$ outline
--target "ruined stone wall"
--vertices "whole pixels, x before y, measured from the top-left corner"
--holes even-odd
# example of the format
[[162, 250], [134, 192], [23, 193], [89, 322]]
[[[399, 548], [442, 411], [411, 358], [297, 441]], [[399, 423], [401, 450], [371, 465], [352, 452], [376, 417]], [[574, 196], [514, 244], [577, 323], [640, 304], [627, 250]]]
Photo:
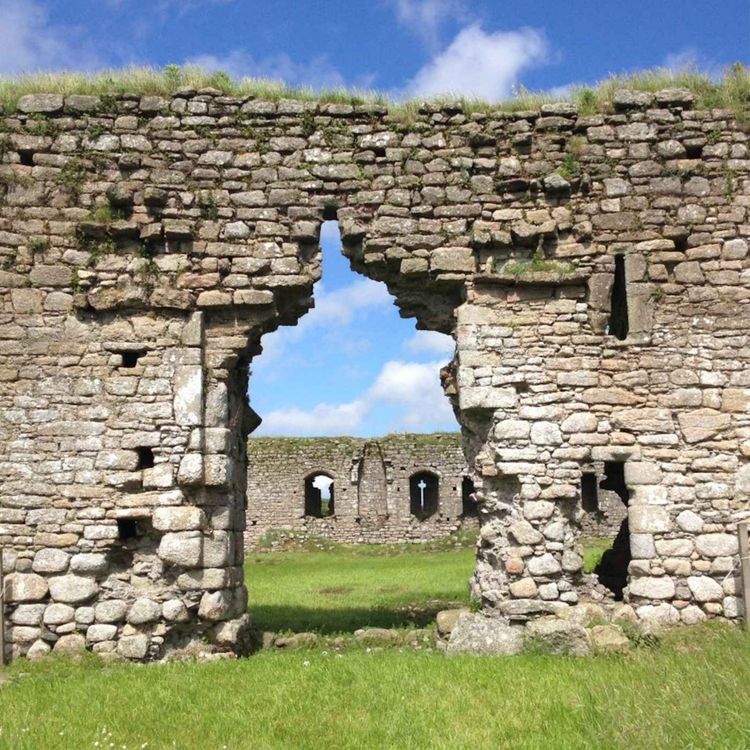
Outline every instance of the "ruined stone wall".
[[[408, 119], [377, 106], [231, 99], [211, 90], [184, 91], [171, 98], [31, 95], [0, 122], [0, 536], [8, 576], [9, 624], [14, 654], [86, 646], [135, 658], [156, 658], [199, 637], [221, 648], [241, 648], [246, 595], [241, 575], [246, 474], [245, 437], [258, 421], [246, 403], [247, 367], [262, 334], [305, 313], [320, 269], [319, 230], [323, 219], [338, 218], [345, 252], [356, 270], [387, 283], [403, 314], [456, 338], [456, 356], [443, 381], [456, 411], [480, 505], [481, 537], [473, 588], [487, 612], [516, 621], [572, 604], [590, 587], [580, 571], [581, 477], [622, 462], [628, 511], [626, 597], [642, 618], [692, 622], [706, 616], [738, 617], [736, 521], [749, 513], [748, 251], [750, 184], [746, 134], [725, 111], [695, 112], [689, 92], [619, 93], [612, 113], [583, 116], [564, 103], [533, 112], [475, 112], [427, 107]], [[627, 336], [623, 338], [622, 291], [614, 281], [619, 273], [627, 294]], [[614, 287], [618, 315], [610, 319]]]
[[[346, 543], [390, 543], [426, 541], [450, 534], [465, 524], [476, 526], [476, 513], [464, 517], [462, 486], [468, 472], [459, 435], [450, 433], [425, 435], [394, 435], [370, 440], [351, 438], [249, 438], [248, 443], [248, 468], [246, 545], [251, 548], [270, 530], [284, 529]], [[437, 512], [422, 520], [413, 515], [410, 508], [410, 477], [426, 470], [439, 478], [439, 500]], [[307, 478], [324, 473], [333, 479], [334, 512], [331, 516], [317, 517], [305, 512], [305, 486]], [[370, 497], [363, 498], [363, 484]]]

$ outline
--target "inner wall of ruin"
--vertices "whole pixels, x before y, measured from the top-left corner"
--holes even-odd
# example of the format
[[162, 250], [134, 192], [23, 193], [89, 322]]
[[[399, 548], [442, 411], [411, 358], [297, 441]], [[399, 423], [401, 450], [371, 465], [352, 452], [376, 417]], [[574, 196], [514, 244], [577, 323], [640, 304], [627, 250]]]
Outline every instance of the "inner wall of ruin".
[[[292, 535], [296, 538], [322, 538], [343, 543], [381, 543], [424, 542], [444, 537], [464, 527], [477, 528], [474, 492], [458, 433], [435, 433], [431, 434], [396, 434], [378, 438], [249, 438], [248, 444], [247, 510], [246, 549], [274, 541], [274, 531]], [[317, 475], [332, 479], [333, 504], [321, 508], [320, 498], [309, 486]], [[438, 492], [433, 507], [414, 508], [411, 501], [425, 499], [417, 487], [423, 476]]]
[[247, 402], [247, 371], [263, 333], [294, 323], [311, 305], [312, 284], [320, 275], [319, 231], [322, 220], [337, 218], [346, 254], [357, 271], [387, 284], [403, 314], [456, 339], [456, 355], [442, 378], [463, 430], [464, 447], [479, 502], [481, 532], [472, 590], [487, 614], [517, 622], [576, 603], [590, 588], [579, 543], [584, 475], [605, 471], [627, 502], [625, 597], [641, 619], [691, 623], [708, 616], [739, 617], [736, 522], [747, 515], [750, 480], [747, 211], [750, 198], [747, 135], [726, 111], [693, 111], [690, 92], [618, 93], [611, 114], [582, 115], [568, 104], [550, 104], [535, 112], [466, 112], [427, 106], [409, 118], [374, 105], [233, 99], [213, 90], [183, 90], [172, 97], [32, 95], [21, 99], [16, 112], [0, 117], [0, 295], [0, 539], [7, 576], [8, 626], [14, 655], [89, 648], [135, 659], [155, 658], [199, 640], [241, 652], [248, 623], [242, 574], [247, 434], [258, 422]]

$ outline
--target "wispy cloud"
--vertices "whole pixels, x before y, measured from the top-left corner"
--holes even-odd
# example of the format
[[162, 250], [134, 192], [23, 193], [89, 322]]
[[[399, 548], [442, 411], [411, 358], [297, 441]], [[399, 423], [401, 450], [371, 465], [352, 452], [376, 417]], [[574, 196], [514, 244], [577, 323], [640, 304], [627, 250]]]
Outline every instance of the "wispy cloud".
[[421, 69], [407, 86], [407, 94], [414, 96], [429, 96], [449, 94], [480, 98], [495, 101], [510, 96], [521, 72], [529, 67], [543, 63], [548, 58], [548, 46], [542, 33], [538, 30], [527, 28], [510, 31], [485, 32], [479, 24], [473, 24], [461, 30], [448, 47], [438, 54]]
[[60, 69], [88, 70], [99, 66], [99, 59], [80, 27], [56, 26], [51, 23], [45, 6], [36, 0], [0, 0], [0, 74], [15, 74]]
[[714, 78], [720, 78], [724, 71], [724, 66], [714, 60], [709, 59], [695, 48], [691, 47], [670, 53], [666, 56], [662, 64], [663, 67], [675, 73], [690, 71], [699, 71]]
[[404, 342], [403, 347], [408, 351], [417, 354], [446, 355], [448, 357], [452, 355], [455, 347], [455, 343], [452, 337], [435, 331], [418, 330], [408, 339]]
[[430, 48], [435, 49], [439, 46], [443, 24], [449, 20], [464, 21], [467, 17], [467, 9], [465, 0], [388, 0], [395, 12], [397, 21]]
[[341, 435], [358, 434], [369, 415], [388, 404], [397, 407], [397, 416], [389, 429], [396, 430], [424, 431], [455, 428], [455, 421], [451, 407], [441, 388], [439, 374], [443, 362], [419, 363], [393, 360], [385, 363], [372, 385], [359, 398], [340, 404], [320, 403], [307, 410], [294, 407], [278, 409], [264, 415], [258, 434], [275, 435]]
[[303, 62], [294, 61], [288, 53], [280, 53], [266, 58], [256, 58], [244, 49], [234, 49], [222, 55], [202, 54], [190, 58], [185, 62], [198, 65], [210, 71], [224, 71], [236, 78], [251, 77], [278, 80], [293, 86], [308, 86], [314, 88], [341, 88], [347, 86], [344, 77], [328, 60], [324, 54]]

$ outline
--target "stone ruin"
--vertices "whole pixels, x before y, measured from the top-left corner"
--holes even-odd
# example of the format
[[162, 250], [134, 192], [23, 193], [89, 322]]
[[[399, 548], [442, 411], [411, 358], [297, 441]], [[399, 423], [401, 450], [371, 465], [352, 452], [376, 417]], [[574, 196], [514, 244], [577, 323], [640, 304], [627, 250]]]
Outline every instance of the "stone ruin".
[[[403, 433], [368, 439], [346, 437], [330, 438], [302, 438], [270, 437], [249, 439], [245, 549], [256, 549], [260, 543], [282, 540], [326, 539], [342, 543], [386, 543], [425, 542], [447, 536], [462, 529], [477, 528], [478, 511], [474, 486], [458, 433], [409, 434]], [[615, 491], [606, 489], [606, 477], [591, 472], [583, 484], [581, 525], [583, 535], [594, 537], [615, 537], [627, 515], [627, 506]]]
[[736, 523], [750, 514], [750, 315], [748, 136], [729, 111], [695, 111], [690, 91], [618, 92], [610, 113], [588, 115], [565, 103], [543, 105], [540, 111], [466, 112], [459, 107], [426, 106], [409, 116], [374, 105], [237, 99], [207, 88], [163, 97], [29, 95], [0, 120], [0, 300], [0, 542], [7, 574], [7, 624], [14, 656], [87, 648], [138, 660], [155, 659], [198, 640], [241, 652], [249, 620], [242, 567], [247, 466], [246, 437], [258, 422], [247, 402], [248, 366], [264, 333], [295, 322], [312, 305], [312, 284], [320, 275], [319, 229], [323, 220], [338, 220], [345, 252], [355, 270], [387, 284], [404, 316], [416, 317], [419, 327], [453, 335], [457, 351], [442, 381], [459, 421], [482, 526], [472, 590], [487, 615], [516, 624], [569, 607], [590, 590], [578, 541], [585, 496], [590, 503], [597, 472], [629, 505], [615, 573], [624, 581], [622, 595], [642, 620], [672, 623], [741, 616]]

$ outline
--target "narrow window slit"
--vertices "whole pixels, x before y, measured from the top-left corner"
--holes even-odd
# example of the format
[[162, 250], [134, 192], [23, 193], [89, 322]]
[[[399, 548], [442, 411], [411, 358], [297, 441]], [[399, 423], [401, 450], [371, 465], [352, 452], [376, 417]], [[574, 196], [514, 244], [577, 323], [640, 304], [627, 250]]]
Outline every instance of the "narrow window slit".
[[582, 507], [585, 512], [592, 513], [598, 512], [599, 508], [597, 481], [597, 477], [595, 473], [583, 473], [581, 479], [581, 493]]
[[611, 309], [608, 330], [609, 334], [620, 340], [626, 339], [629, 331], [627, 285], [625, 266], [625, 259], [623, 255], [616, 255], [614, 259], [615, 263], [614, 280], [611, 295]]

